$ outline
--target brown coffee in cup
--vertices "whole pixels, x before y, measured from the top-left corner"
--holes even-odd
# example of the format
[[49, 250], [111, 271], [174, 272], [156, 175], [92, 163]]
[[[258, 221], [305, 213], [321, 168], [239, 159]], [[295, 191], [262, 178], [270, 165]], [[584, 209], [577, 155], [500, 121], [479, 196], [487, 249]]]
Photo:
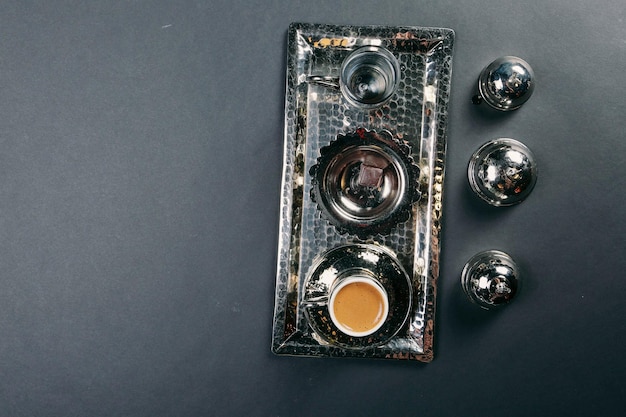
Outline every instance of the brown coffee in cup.
[[333, 290], [329, 302], [329, 308], [331, 319], [338, 329], [347, 335], [360, 337], [372, 334], [382, 326], [388, 315], [389, 306], [386, 292], [379, 282], [370, 277], [360, 276], [356, 276], [343, 279]]

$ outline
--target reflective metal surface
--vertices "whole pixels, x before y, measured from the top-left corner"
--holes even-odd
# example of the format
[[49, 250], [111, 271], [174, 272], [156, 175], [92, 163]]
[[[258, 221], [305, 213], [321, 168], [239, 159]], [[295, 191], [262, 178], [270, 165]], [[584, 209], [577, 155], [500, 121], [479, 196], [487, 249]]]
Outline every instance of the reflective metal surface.
[[[272, 344], [272, 351], [280, 355], [358, 357], [432, 361], [434, 352], [435, 290], [439, 272], [441, 219], [442, 220], [447, 118], [454, 34], [451, 29], [384, 26], [340, 26], [294, 23], [289, 28], [285, 117], [284, 155]], [[315, 301], [309, 292], [312, 272], [320, 257], [336, 248], [366, 244], [386, 249], [409, 277], [412, 297], [399, 296], [408, 306], [408, 318], [394, 336], [382, 343], [379, 339], [363, 339], [357, 347], [328, 337], [323, 326], [314, 324], [316, 315], [306, 306]], [[356, 52], [373, 46], [388, 51], [399, 66], [398, 80], [384, 79], [385, 85], [395, 86], [392, 94], [386, 99], [388, 89], [373, 78], [351, 93], [362, 93], [363, 103], [357, 102], [338, 86], [338, 81]], [[366, 101], [383, 101], [375, 105]], [[354, 87], [360, 86], [355, 77]]]
[[534, 90], [535, 84], [535, 77], [534, 72], [528, 63], [520, 58], [512, 56], [505, 56], [497, 59], [483, 69], [479, 76], [478, 81], [479, 96], [474, 99], [474, 103], [478, 104], [483, 101], [493, 108], [498, 110], [505, 111], [515, 110], [522, 106], [531, 96]]
[[[384, 343], [397, 334], [407, 320], [412, 300], [412, 289], [409, 277], [403, 268], [390, 251], [377, 245], [364, 245], [358, 244], [344, 246], [333, 249], [319, 257], [314, 264], [305, 282], [302, 301], [308, 321], [318, 334], [330, 344], [350, 349], [368, 349]], [[360, 337], [344, 333], [337, 327], [331, 318], [328, 302], [332, 289], [343, 281], [356, 276], [364, 276], [374, 280], [382, 286], [388, 297], [389, 309], [384, 323], [372, 334]]]
[[419, 168], [412, 163], [407, 146], [393, 140], [389, 132], [372, 132], [359, 128], [356, 132], [340, 136], [329, 145], [321, 149], [318, 163], [310, 170], [313, 180], [312, 197], [316, 200], [325, 216], [342, 232], [354, 233], [363, 237], [388, 231], [398, 222], [408, 220], [410, 205], [419, 198], [418, 184]]
[[480, 198], [494, 206], [508, 206], [520, 203], [528, 196], [534, 187], [537, 179], [537, 165], [534, 155], [529, 148], [517, 140], [506, 138], [501, 138], [486, 143], [473, 154], [468, 165], [468, 177], [471, 188]]
[[480, 306], [485, 309], [490, 309], [499, 307], [508, 303], [514, 298], [518, 291], [520, 286], [520, 276], [518, 267], [511, 257], [507, 254], [501, 251], [495, 250], [489, 250], [477, 254], [467, 262], [462, 272], [461, 279], [461, 284], [465, 292], [469, 299]]

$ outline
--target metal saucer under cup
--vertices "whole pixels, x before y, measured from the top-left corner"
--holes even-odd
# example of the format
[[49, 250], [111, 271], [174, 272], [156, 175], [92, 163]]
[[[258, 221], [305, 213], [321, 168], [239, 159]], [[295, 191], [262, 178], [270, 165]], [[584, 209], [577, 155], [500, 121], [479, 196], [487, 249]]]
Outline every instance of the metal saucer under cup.
[[[334, 248], [319, 256], [313, 264], [303, 285], [301, 304], [308, 322], [317, 335], [328, 343], [348, 349], [369, 349], [385, 343], [397, 334], [404, 325], [409, 315], [412, 303], [413, 291], [410, 277], [390, 250], [382, 246], [371, 244], [353, 244]], [[330, 301], [335, 289], [343, 282], [357, 278], [369, 281], [380, 287], [387, 299], [388, 307], [382, 323], [370, 332], [359, 334], [348, 334], [335, 324], [330, 311]]]

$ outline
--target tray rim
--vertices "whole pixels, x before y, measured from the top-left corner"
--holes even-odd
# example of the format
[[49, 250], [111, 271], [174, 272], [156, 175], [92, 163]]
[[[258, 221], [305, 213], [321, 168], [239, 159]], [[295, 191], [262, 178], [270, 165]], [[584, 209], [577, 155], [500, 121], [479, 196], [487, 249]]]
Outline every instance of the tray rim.
[[[366, 26], [314, 24], [296, 22], [291, 24], [288, 31], [288, 48], [285, 102], [284, 144], [283, 151], [283, 172], [281, 182], [281, 220], [279, 228], [278, 252], [271, 350], [278, 355], [301, 356], [321, 356], [326, 357], [343, 356], [406, 359], [429, 362], [433, 359], [434, 353], [433, 345], [435, 308], [441, 249], [441, 220], [443, 197], [443, 182], [445, 174], [445, 160], [447, 133], [447, 110], [450, 92], [450, 81], [455, 33], [452, 29], [431, 27], [371, 25]], [[317, 341], [302, 345], [292, 344], [293, 340], [297, 338], [298, 328], [290, 334], [285, 328], [285, 319], [280, 317], [280, 306], [291, 302], [300, 303], [301, 292], [296, 289], [296, 300], [289, 300], [289, 283], [287, 259], [281, 255], [290, 250], [293, 217], [289, 208], [293, 203], [293, 176], [296, 169], [290, 165], [292, 153], [287, 120], [290, 104], [295, 103], [296, 86], [294, 61], [298, 33], [308, 31], [327, 32], [330, 37], [337, 31], [364, 30], [410, 32], [428, 40], [436, 40], [447, 45], [451, 52], [444, 56], [447, 60], [444, 64], [448, 80], [445, 88], [437, 88], [437, 103], [442, 103], [444, 111], [437, 114], [437, 132], [434, 136], [432, 170], [428, 176], [428, 210], [432, 215], [430, 219], [430, 242], [432, 246], [428, 252], [425, 292], [430, 292], [433, 301], [425, 306], [424, 328], [422, 329], [421, 352], [407, 351], [389, 355], [380, 355], [374, 350], [353, 351], [334, 346], [322, 345]], [[302, 350], [302, 346], [310, 348], [306, 352]]]

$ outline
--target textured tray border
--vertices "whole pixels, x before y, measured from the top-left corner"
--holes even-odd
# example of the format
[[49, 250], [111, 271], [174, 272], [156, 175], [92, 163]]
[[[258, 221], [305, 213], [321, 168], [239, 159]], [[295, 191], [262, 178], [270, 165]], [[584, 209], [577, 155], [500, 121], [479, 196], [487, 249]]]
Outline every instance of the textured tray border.
[[[272, 345], [272, 351], [277, 354], [304, 356], [342, 356], [405, 359], [429, 362], [433, 359], [433, 338], [435, 311], [436, 285], [439, 274], [440, 241], [445, 163], [447, 115], [452, 58], [452, 54], [443, 52], [452, 50], [454, 39], [454, 31], [443, 28], [360, 26], [337, 26], [295, 23], [289, 27], [285, 121], [285, 134], [281, 201], [281, 218], [279, 238]], [[306, 99], [306, 91], [297, 87], [302, 84], [298, 77], [302, 70], [297, 68], [298, 63], [297, 54], [301, 33], [325, 33], [330, 38], [364, 31], [374, 34], [405, 33], [420, 41], [415, 47], [441, 54], [436, 70], [442, 77], [437, 80], [437, 88], [432, 89], [433, 97], [423, 99], [433, 101], [432, 120], [428, 119], [428, 111], [422, 125], [432, 127], [434, 131], [429, 141], [422, 141], [421, 148], [427, 147], [427, 158], [421, 161], [426, 199], [416, 210], [423, 210], [422, 217], [426, 221], [419, 233], [431, 231], [423, 240], [429, 246], [426, 251], [428, 259], [416, 259], [414, 270], [420, 269], [425, 278], [422, 294], [423, 316], [420, 321], [422, 325], [415, 328], [411, 325], [408, 330], [409, 335], [418, 342], [419, 349], [409, 349], [402, 343], [393, 339], [388, 343], [373, 349], [357, 350], [345, 349], [325, 344], [315, 337], [307, 337], [298, 329], [299, 271], [299, 248], [294, 244], [299, 239], [302, 204], [304, 198], [302, 182], [304, 175], [304, 144], [306, 140], [306, 130], [298, 128], [307, 124], [301, 120], [307, 116], [298, 112], [298, 103]]]

